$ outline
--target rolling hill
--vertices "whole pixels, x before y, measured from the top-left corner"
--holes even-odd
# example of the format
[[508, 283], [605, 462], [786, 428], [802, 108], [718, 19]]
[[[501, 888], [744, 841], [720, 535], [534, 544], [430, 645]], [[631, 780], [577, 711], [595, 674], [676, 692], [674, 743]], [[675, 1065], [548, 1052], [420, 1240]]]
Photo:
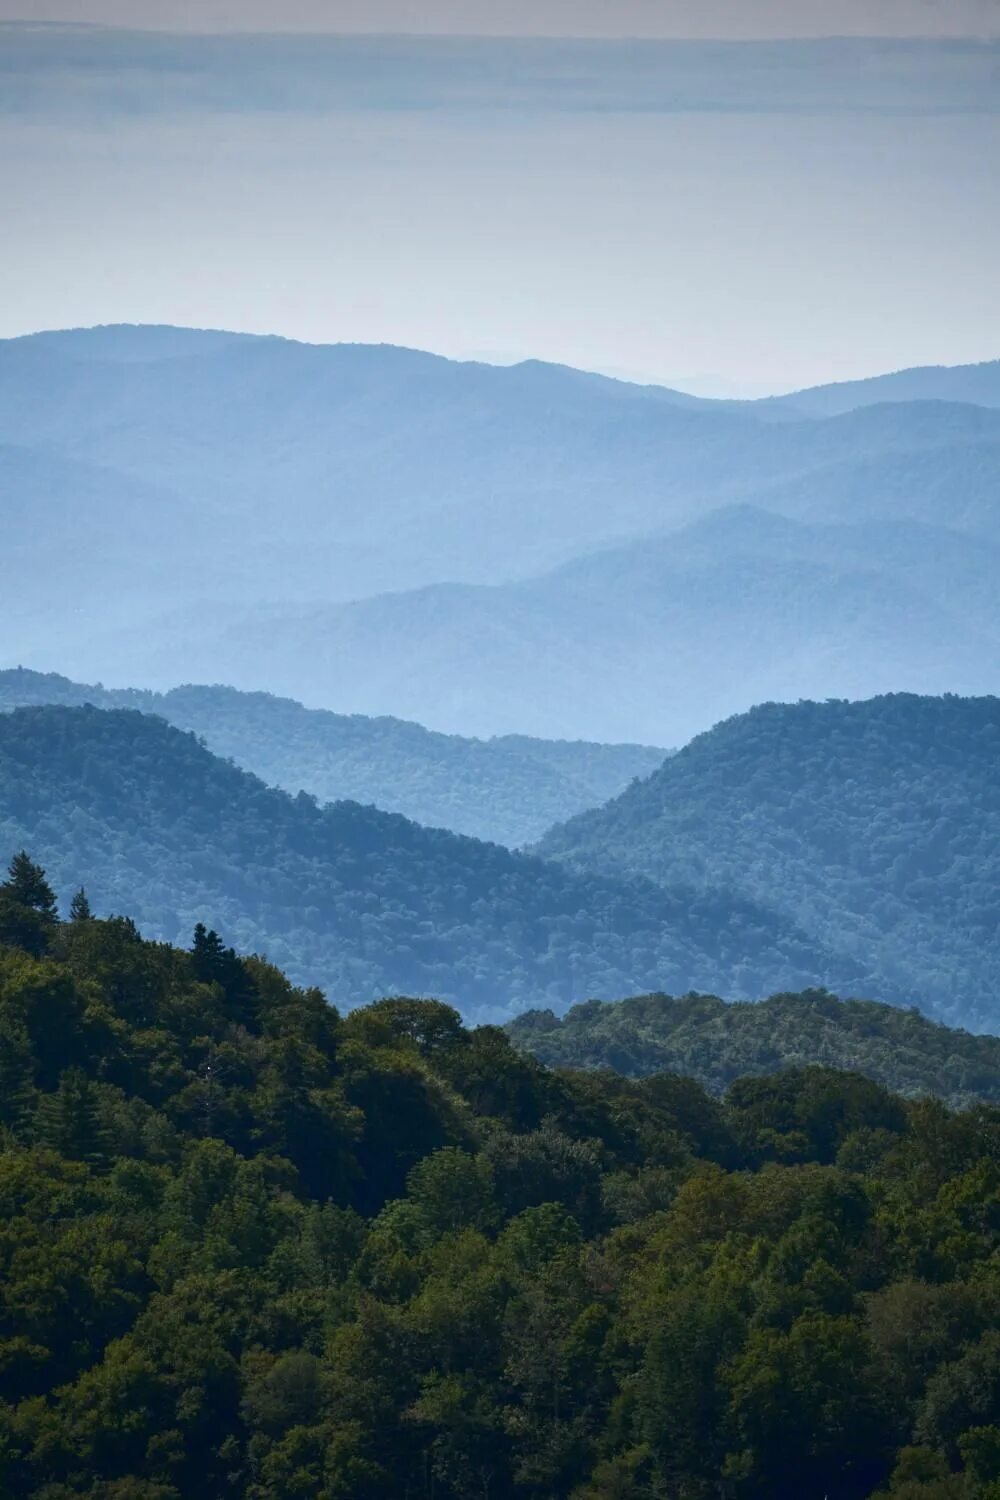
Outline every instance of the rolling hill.
[[514, 847], [537, 839], [554, 823], [615, 796], [634, 778], [655, 770], [668, 752], [644, 746], [548, 741], [515, 736], [483, 741], [439, 734], [402, 720], [306, 710], [301, 704], [264, 693], [246, 693], [220, 686], [184, 686], [162, 693], [75, 683], [64, 677], [21, 670], [0, 671], [0, 710], [49, 704], [133, 709], [155, 714], [203, 739], [209, 749], [289, 792], [305, 791], [324, 801], [350, 800], [397, 812], [419, 823]]
[[815, 1066], [855, 1071], [908, 1096], [937, 1095], [959, 1108], [980, 1099], [1000, 1102], [1000, 1037], [958, 1031], [930, 1020], [916, 1011], [868, 1001], [842, 1001], [822, 990], [777, 996], [755, 1003], [729, 1002], [707, 995], [636, 997], [612, 1003], [593, 1001], [574, 1006], [560, 1018], [550, 1011], [525, 1013], [507, 1024], [513, 1042], [552, 1067], [607, 1069], [638, 1079], [668, 1072], [694, 1077], [713, 1093], [722, 1093], [737, 1079]]
[[819, 942], [832, 942], [897, 989], [909, 990], [936, 1017], [979, 1030], [1000, 1030], [1000, 917], [995, 896], [1000, 877], [1000, 699], [892, 695], [864, 702], [766, 704], [700, 735], [648, 779], [635, 784], [604, 808], [583, 814], [549, 833], [538, 849], [572, 867], [644, 876], [667, 884], [724, 885], [776, 907]]
[[860, 698], [891, 691], [985, 693], [1000, 689], [1000, 544], [951, 529], [897, 521], [844, 525], [798, 522], [749, 507], [730, 507], [676, 532], [602, 551], [532, 579], [492, 587], [450, 584], [315, 610], [252, 616], [203, 634], [197, 655], [214, 679], [287, 693], [313, 705], [334, 703], [365, 714], [395, 713], [445, 730], [489, 736], [519, 730], [540, 736], [678, 744], [729, 715], [767, 700], [793, 701], [816, 695]]
[[210, 925], [243, 951], [263, 951], [301, 982], [323, 985], [336, 1004], [348, 1006], [393, 993], [428, 994], [455, 1002], [471, 1016], [509, 1016], [530, 1005], [563, 1006], [576, 999], [660, 988], [710, 988], [745, 997], [819, 981], [853, 992], [870, 991], [870, 976], [809, 941], [759, 903], [717, 892], [666, 891], [650, 882], [577, 875], [553, 864], [345, 801], [321, 809], [312, 798], [271, 789], [157, 717], [126, 710], [45, 707], [0, 714], [0, 850], [26, 847], [44, 864], [64, 904], [75, 887], [84, 883], [95, 911], [132, 913], [149, 936], [185, 942], [198, 921]]

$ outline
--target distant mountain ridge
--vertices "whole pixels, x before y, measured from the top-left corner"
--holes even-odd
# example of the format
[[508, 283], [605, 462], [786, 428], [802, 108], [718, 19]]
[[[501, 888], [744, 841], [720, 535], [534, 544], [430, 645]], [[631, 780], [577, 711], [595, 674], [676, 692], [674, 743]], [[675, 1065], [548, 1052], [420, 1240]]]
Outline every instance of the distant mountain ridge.
[[310, 703], [339, 702], [368, 715], [391, 712], [453, 732], [464, 730], [486, 736], [521, 729], [534, 735], [676, 744], [755, 702], [825, 696], [861, 698], [888, 691], [986, 693], [1000, 689], [1000, 541], [921, 522], [816, 523], [800, 521], [736, 505], [674, 532], [598, 552], [531, 579], [491, 587], [451, 584], [319, 609], [201, 624], [200, 653], [216, 679], [290, 693]]
[[650, 773], [668, 752], [651, 747], [537, 740], [522, 735], [482, 742], [434, 733], [417, 724], [393, 718], [374, 719], [306, 709], [294, 701], [217, 686], [182, 686], [165, 693], [75, 683], [64, 677], [21, 670], [0, 670], [0, 710], [51, 704], [135, 709], [160, 716], [202, 738], [213, 753], [229, 758], [270, 784], [294, 793], [302, 789], [325, 801], [352, 800], [402, 814], [416, 822], [515, 847], [538, 839], [552, 824], [618, 794], [635, 777]]
[[[253, 687], [254, 622], [309, 618], [305, 649], [296, 641], [294, 669], [262, 684], [318, 706], [397, 714], [467, 734], [527, 729], [550, 736], [671, 741], [747, 703], [722, 696], [696, 721], [659, 717], [654, 731], [611, 714], [593, 730], [558, 710], [545, 682], [525, 697], [546, 712], [533, 721], [507, 714], [504, 682], [452, 680], [453, 660], [438, 657], [434, 631], [454, 601], [425, 589], [523, 586], [585, 556], [629, 546], [739, 504], [807, 522], [920, 522], [1000, 543], [1000, 411], [992, 409], [992, 365], [878, 378], [850, 397], [823, 398], [836, 415], [807, 415], [788, 406], [707, 401], [530, 360], [504, 369], [387, 346], [311, 346], [274, 338], [167, 328], [127, 327], [64, 331], [0, 342], [0, 492], [15, 562], [9, 573], [7, 658], [85, 678], [165, 685], [214, 677]], [[437, 715], [386, 696], [371, 703], [366, 623], [325, 637], [325, 611], [388, 595], [398, 621], [409, 680], [448, 708]], [[516, 657], [565, 638], [566, 618], [536, 619], [538, 599], [522, 596], [490, 629], [512, 682], [520, 672]], [[698, 628], [668, 613], [655, 627], [677, 633], [672, 642], [628, 632], [619, 649], [649, 700], [659, 691], [660, 655], [682, 659], [698, 646]], [[856, 664], [856, 681], [824, 681], [823, 653], [811, 678], [757, 682], [753, 696], [871, 692], [894, 684], [874, 679], [861, 633], [833, 644]], [[969, 664], [966, 691], [997, 687], [982, 643], [966, 638], [943, 665]], [[894, 652], [905, 652], [923, 601], [885, 625]], [[806, 566], [795, 563], [792, 577], [760, 582], [763, 591], [789, 587], [798, 602], [813, 589]], [[778, 662], [794, 637], [800, 602], [765, 644]], [[370, 649], [391, 666], [395, 627], [376, 627]], [[348, 693], [307, 668], [335, 656]], [[698, 673], [725, 676], [727, 640]], [[619, 670], [615, 654], [594, 659], [592, 679]], [[222, 636], [238, 671], [215, 665]], [[944, 684], [931, 676], [900, 685], [931, 692]], [[590, 647], [586, 633], [568, 644], [579, 660]], [[488, 713], [474, 701], [496, 693]]]
[[62, 902], [84, 881], [95, 912], [129, 912], [148, 936], [187, 942], [197, 921], [210, 925], [241, 950], [263, 952], [304, 984], [321, 984], [332, 1001], [347, 1007], [389, 994], [427, 995], [453, 1002], [468, 1016], [505, 1019], [529, 1006], [564, 1006], [588, 994], [607, 997], [649, 988], [712, 988], [747, 997], [817, 981], [862, 994], [875, 983], [859, 966], [807, 940], [762, 904], [720, 891], [665, 890], [649, 882], [577, 874], [541, 860], [345, 801], [321, 809], [312, 798], [271, 789], [156, 716], [118, 709], [43, 707], [0, 713], [0, 849], [27, 848], [45, 867]]
[[891, 984], [918, 997], [923, 1008], [940, 1019], [979, 1030], [1000, 1031], [1000, 923], [995, 897], [1000, 871], [1000, 698], [894, 694], [863, 702], [764, 704], [699, 736], [650, 777], [634, 785], [604, 808], [580, 815], [543, 838], [538, 850], [575, 868], [644, 876], [668, 884], [727, 886], [774, 906], [820, 942], [830, 942]]
[[[688, 407], [749, 408], [756, 415], [769, 415], [781, 408], [790, 417], [839, 415], [864, 406], [888, 402], [938, 401], [1000, 407], [1000, 359], [957, 365], [925, 365], [807, 387], [776, 396], [763, 396], [740, 400], [700, 396], [656, 381], [578, 369], [561, 363], [537, 359], [508, 360], [499, 365], [485, 357], [448, 361], [463, 365], [483, 365], [490, 368], [556, 370], [609, 388], [615, 386]], [[261, 343], [297, 345], [306, 348], [383, 348], [432, 359], [448, 358], [428, 351], [396, 345], [319, 345], [274, 335], [160, 324], [108, 324], [82, 328], [45, 330], [0, 341], [12, 347], [29, 346], [46, 354], [65, 352], [68, 356], [127, 363], [183, 357]]]
[[993, 408], [1000, 407], [1000, 359], [959, 366], [921, 366], [881, 375], [817, 386], [783, 396], [764, 398], [763, 402], [753, 404], [791, 415], [829, 416], [843, 413], [861, 406], [883, 402], [948, 401], [975, 404]]

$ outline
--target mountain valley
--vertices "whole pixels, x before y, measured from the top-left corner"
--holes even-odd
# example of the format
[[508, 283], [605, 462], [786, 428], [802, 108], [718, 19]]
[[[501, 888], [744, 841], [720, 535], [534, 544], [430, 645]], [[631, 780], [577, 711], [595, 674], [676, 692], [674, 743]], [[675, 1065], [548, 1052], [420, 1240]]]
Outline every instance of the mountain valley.
[[613, 797], [634, 778], [656, 770], [668, 752], [651, 747], [540, 740], [518, 735], [483, 742], [433, 733], [416, 724], [392, 718], [374, 719], [306, 709], [294, 701], [217, 686], [184, 686], [162, 694], [134, 689], [112, 689], [21, 669], [0, 671], [0, 710], [48, 705], [128, 708], [155, 715], [197, 735], [214, 754], [233, 761], [271, 785], [293, 793], [304, 791], [324, 802], [347, 800], [402, 814], [413, 821], [515, 848], [540, 837], [552, 824]]

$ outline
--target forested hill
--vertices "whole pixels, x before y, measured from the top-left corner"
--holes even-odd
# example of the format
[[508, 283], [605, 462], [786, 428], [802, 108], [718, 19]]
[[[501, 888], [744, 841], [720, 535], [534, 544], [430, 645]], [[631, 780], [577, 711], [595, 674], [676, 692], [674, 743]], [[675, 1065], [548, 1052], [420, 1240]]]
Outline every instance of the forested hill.
[[633, 786], [605, 808], [582, 815], [548, 834], [538, 849], [579, 869], [644, 875], [664, 883], [725, 884], [776, 907], [819, 942], [833, 944], [943, 1020], [977, 1029], [1000, 1030], [1000, 699], [893, 695], [858, 703], [765, 704], [696, 738], [651, 777]]
[[0, 1489], [7, 1500], [480, 1500], [648, 1500], [665, 1495], [761, 1500], [994, 1500], [1000, 1479], [998, 1218], [999, 1111], [986, 1105], [957, 1115], [936, 1101], [906, 1102], [861, 1076], [814, 1068], [734, 1084], [722, 1101], [675, 1075], [642, 1080], [543, 1069], [493, 1027], [467, 1032], [447, 1006], [390, 1000], [341, 1018], [316, 992], [297, 991], [270, 965], [240, 959], [202, 927], [188, 952], [142, 942], [130, 920], [96, 921], [79, 897], [70, 923], [57, 923], [45, 875], [21, 857], [0, 894], [0, 1303]]
[[933, 1022], [916, 1011], [869, 1001], [843, 1001], [822, 990], [803, 993], [778, 995], [757, 1003], [735, 1003], [704, 995], [648, 995], [611, 1003], [591, 1001], [576, 1005], [559, 1018], [550, 1011], [528, 1011], [507, 1024], [512, 1040], [548, 1065], [575, 1068], [609, 1068], [625, 1076], [639, 1078], [667, 1071], [688, 1075], [716, 1094], [722, 1092], [737, 1079], [815, 1064], [857, 1071], [906, 1096], [937, 1094], [959, 1107], [980, 1099], [1000, 1101], [1000, 1037], [976, 1035]]
[[667, 751], [643, 746], [543, 740], [513, 735], [486, 741], [431, 732], [417, 723], [308, 709], [292, 700], [220, 686], [183, 686], [164, 693], [77, 683], [59, 675], [17, 669], [0, 672], [0, 710], [32, 705], [57, 704], [140, 709], [198, 734], [215, 754], [231, 758], [269, 783], [292, 792], [307, 791], [323, 801], [352, 800], [400, 813], [416, 822], [515, 847], [538, 839], [551, 825], [617, 795], [634, 777], [650, 773], [662, 762]]
[[645, 990], [698, 988], [747, 997], [821, 981], [850, 993], [872, 993], [871, 977], [801, 937], [790, 922], [775, 919], [765, 905], [720, 891], [690, 892], [572, 871], [350, 802], [321, 807], [311, 798], [271, 789], [158, 718], [131, 711], [45, 707], [0, 715], [0, 848], [28, 847], [46, 865], [63, 900], [84, 882], [98, 913], [130, 911], [148, 934], [175, 941], [204, 919], [243, 951], [265, 952], [298, 980], [322, 984], [335, 1002], [347, 1006], [396, 992], [427, 994], [457, 1002], [466, 1015], [513, 1014], [528, 1006], [562, 1006], [591, 995], [609, 998]]

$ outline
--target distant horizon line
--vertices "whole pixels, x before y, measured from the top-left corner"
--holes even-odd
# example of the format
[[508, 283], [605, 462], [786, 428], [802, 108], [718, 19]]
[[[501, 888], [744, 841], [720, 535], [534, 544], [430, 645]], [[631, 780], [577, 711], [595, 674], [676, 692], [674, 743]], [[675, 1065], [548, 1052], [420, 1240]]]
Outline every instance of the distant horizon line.
[[43, 327], [16, 334], [0, 335], [0, 345], [56, 336], [128, 330], [165, 331], [287, 343], [312, 348], [388, 349], [458, 364], [480, 365], [501, 369], [536, 364], [569, 370], [622, 384], [673, 391], [699, 401], [748, 404], [829, 387], [851, 385], [917, 371], [974, 369], [1000, 363], [1000, 357], [956, 362], [930, 361], [801, 385], [766, 381], [758, 382], [764, 393], [754, 396], [710, 396], [684, 387], [700, 384], [730, 385], [746, 389], [756, 383], [717, 373], [703, 373], [684, 376], [657, 376], [637, 372], [629, 374], [609, 367], [574, 365], [564, 360], [537, 355], [481, 352], [452, 355], [437, 349], [385, 340], [333, 339], [311, 339], [278, 332], [170, 322], [117, 320], [110, 322]]

